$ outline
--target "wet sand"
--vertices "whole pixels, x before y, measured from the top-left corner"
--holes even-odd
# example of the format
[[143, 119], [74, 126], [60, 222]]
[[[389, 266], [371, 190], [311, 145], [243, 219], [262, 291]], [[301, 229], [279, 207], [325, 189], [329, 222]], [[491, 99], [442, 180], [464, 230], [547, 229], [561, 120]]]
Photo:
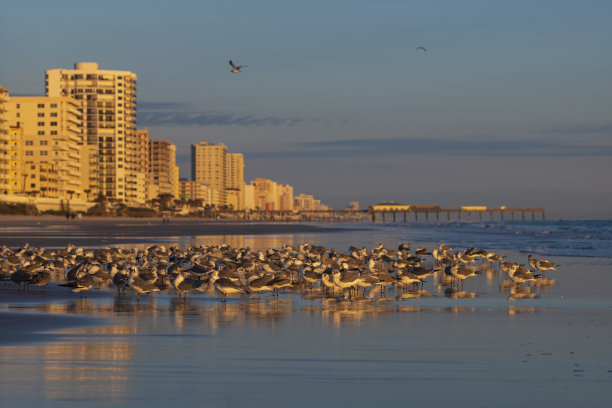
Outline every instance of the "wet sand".
[[[289, 292], [281, 292], [280, 299], [233, 296], [223, 306], [215, 293], [190, 294], [185, 300], [173, 293], [154, 293], [137, 301], [133, 292], [119, 297], [113, 289], [90, 290], [84, 298], [58, 286], [20, 291], [14, 285], [0, 286], [0, 406], [140, 406], [149, 408], [173, 405], [200, 406], [252, 406], [257, 400], [268, 407], [311, 406], [396, 407], [405, 405], [470, 407], [474, 406], [527, 407], [607, 407], [612, 396], [612, 356], [609, 352], [609, 340], [612, 336], [612, 305], [608, 291], [612, 280], [610, 259], [562, 257], [550, 259], [563, 266], [549, 274], [558, 284], [535, 291], [537, 298], [513, 299], [500, 288], [500, 272], [466, 281], [465, 289], [476, 296], [455, 299], [436, 289], [432, 278], [424, 284], [432, 297], [399, 299], [390, 297], [377, 302], [351, 302]], [[147, 220], [110, 219], [107, 236], [115, 242], [136, 239]], [[328, 230], [313, 226], [314, 242], [343, 250], [357, 239], [353, 234], [320, 234]], [[66, 245], [60, 237], [43, 238], [43, 246]], [[513, 251], [499, 251], [513, 260], [525, 259], [526, 254]], [[103, 220], [91, 220], [85, 232], [92, 235]], [[46, 224], [59, 230], [65, 221], [58, 218]], [[176, 226], [157, 223], [150, 231]], [[217, 233], [225, 223], [215, 223], [211, 230]], [[260, 223], [264, 234], [270, 231]]]
[[337, 232], [354, 230], [337, 223], [323, 226], [303, 223], [234, 221], [214, 221], [198, 218], [174, 218], [168, 223], [162, 223], [162, 218], [97, 217], [85, 217], [80, 221], [73, 219], [69, 221], [59, 216], [0, 216], [0, 245], [11, 247], [20, 247], [27, 243], [33, 246], [49, 248], [61, 247], [71, 243], [78, 246], [93, 247], [122, 244], [152, 244], [157, 240], [169, 237], [188, 236], [249, 235]]

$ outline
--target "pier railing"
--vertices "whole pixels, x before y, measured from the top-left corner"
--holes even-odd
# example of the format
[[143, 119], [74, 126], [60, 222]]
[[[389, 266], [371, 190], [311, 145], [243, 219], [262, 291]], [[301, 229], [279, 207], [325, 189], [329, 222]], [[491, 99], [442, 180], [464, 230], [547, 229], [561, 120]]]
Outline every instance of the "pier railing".
[[369, 208], [364, 210], [333, 209], [325, 210], [301, 210], [297, 211], [279, 210], [216, 210], [213, 216], [227, 219], [273, 221], [296, 221], [345, 222], [365, 221], [369, 219], [373, 222], [380, 221], [384, 222], [413, 221], [449, 221], [453, 220], [468, 221], [483, 220], [483, 213], [490, 220], [498, 219], [521, 220], [536, 220], [536, 213], [538, 219], [545, 220], [545, 208], [498, 208], [472, 209], [414, 208], [403, 210], [386, 209], [382, 210]]
[[515, 215], [520, 215], [522, 221], [526, 220], [526, 215], [531, 215], [531, 219], [535, 220], [536, 214], [539, 214], [541, 220], [545, 219], [545, 208], [497, 208], [475, 209], [449, 209], [435, 208], [425, 209], [414, 208], [406, 210], [378, 210], [368, 209], [371, 216], [372, 222], [376, 222], [379, 213], [384, 223], [387, 219], [386, 215], [390, 215], [395, 223], [398, 221], [398, 216], [402, 217], [405, 223], [411, 213], [415, 221], [419, 221], [419, 215], [427, 221], [434, 216], [436, 221], [440, 221], [440, 214], [446, 214], [446, 220], [449, 221], [454, 213], [456, 220], [462, 220], [472, 221], [472, 215], [478, 216], [478, 220], [482, 220], [484, 214], [488, 213], [490, 221], [496, 218], [503, 220], [509, 215], [511, 220], [515, 220]]

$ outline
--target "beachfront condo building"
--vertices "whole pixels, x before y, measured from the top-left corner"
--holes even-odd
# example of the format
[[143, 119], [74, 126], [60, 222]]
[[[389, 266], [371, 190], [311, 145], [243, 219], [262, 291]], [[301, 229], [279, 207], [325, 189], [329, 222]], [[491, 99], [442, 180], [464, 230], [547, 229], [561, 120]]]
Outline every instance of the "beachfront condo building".
[[9, 180], [9, 144], [10, 140], [9, 135], [9, 123], [7, 115], [9, 98], [9, 90], [0, 85], [0, 194], [8, 194], [11, 184]]
[[23, 188], [22, 168], [21, 155], [22, 151], [21, 144], [21, 128], [16, 126], [8, 126], [8, 132], [3, 133], [0, 144], [0, 185], [2, 186], [0, 194], [18, 194], [22, 192]]
[[212, 199], [210, 190], [206, 184], [205, 184], [190, 180], [179, 180], [179, 198], [193, 201], [200, 200], [203, 206], [212, 204]]
[[137, 193], [137, 197], [144, 197], [145, 201], [147, 198], [147, 187], [150, 183], [149, 159], [150, 157], [150, 146], [149, 129], [139, 129], [136, 131], [135, 144], [136, 142], [134, 157], [134, 161], [135, 171], [137, 175], [136, 183]]
[[146, 198], [143, 189], [138, 188], [138, 176], [136, 172], [137, 165], [133, 163], [137, 146], [136, 137], [136, 74], [128, 71], [108, 70], [100, 70], [96, 62], [79, 62], [74, 65], [74, 69], [55, 69], [47, 70], [45, 75], [46, 95], [50, 97], [68, 97], [83, 104], [83, 112], [84, 144], [97, 147], [97, 153], [90, 155], [90, 161], [97, 160], [97, 163], [89, 163], [97, 169], [96, 179], [91, 181], [97, 183], [87, 189], [94, 189], [107, 198], [134, 205], [143, 204]]
[[314, 196], [305, 194], [300, 194], [294, 198], [294, 206], [295, 210], [308, 211], [319, 211], [328, 210], [331, 208], [324, 204], [319, 200], [314, 198]]
[[18, 162], [21, 168], [11, 173], [12, 178], [18, 173], [21, 179], [12, 188], [13, 193], [20, 193], [34, 196], [54, 198], [81, 198], [85, 195], [81, 177], [82, 160], [83, 130], [81, 115], [84, 102], [63, 96], [54, 97], [42, 96], [32, 97], [10, 97], [7, 113], [9, 124], [13, 127], [11, 131], [11, 166], [16, 167]]
[[149, 177], [150, 181], [147, 190], [147, 199], [150, 200], [154, 199], [161, 195], [168, 194], [172, 195], [175, 199], [179, 197], [179, 172], [176, 163], [176, 146], [166, 140], [149, 140]]
[[247, 208], [268, 211], [291, 211], [294, 209], [293, 192], [293, 187], [289, 185], [283, 185], [268, 179], [262, 178], [255, 178], [245, 190], [250, 196], [244, 200], [248, 204]]
[[206, 142], [201, 142], [191, 146], [191, 160], [192, 180], [202, 184], [206, 184], [211, 191], [211, 203], [218, 207], [228, 207], [236, 210], [240, 210], [244, 208], [244, 158], [242, 154], [238, 153], [227, 153], [227, 147], [223, 144], [216, 145]]
[[240, 153], [227, 153], [227, 178], [225, 190], [225, 204], [233, 209], [240, 210], [244, 209], [244, 156]]

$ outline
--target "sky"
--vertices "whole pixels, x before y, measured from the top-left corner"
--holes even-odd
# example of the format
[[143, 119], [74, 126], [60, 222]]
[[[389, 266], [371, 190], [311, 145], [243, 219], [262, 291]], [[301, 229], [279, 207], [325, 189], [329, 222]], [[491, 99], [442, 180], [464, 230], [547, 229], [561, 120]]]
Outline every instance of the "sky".
[[[612, 219], [612, 5], [609, 0], [375, 0], [327, 0], [139, 1], [4, 0], [0, 6], [0, 83], [15, 95], [44, 95], [44, 70], [55, 68], [72, 69], [75, 62], [98, 62], [101, 69], [127, 70], [137, 74], [138, 128], [149, 127], [151, 139], [168, 139], [176, 145], [181, 177], [190, 176], [190, 145], [202, 141], [226, 144], [230, 153], [244, 153], [246, 182], [260, 176], [294, 186], [294, 193], [311, 194], [337, 209], [357, 200], [363, 207], [386, 200], [407, 204], [436, 204], [446, 208], [470, 205], [546, 208], [548, 219]], [[239, 74], [231, 74], [229, 60], [247, 67]]]

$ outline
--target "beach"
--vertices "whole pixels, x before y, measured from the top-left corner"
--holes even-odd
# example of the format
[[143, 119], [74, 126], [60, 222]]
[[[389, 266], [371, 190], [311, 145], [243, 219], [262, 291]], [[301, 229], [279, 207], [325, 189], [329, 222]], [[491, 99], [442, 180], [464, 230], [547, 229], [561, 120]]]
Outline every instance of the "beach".
[[[410, 404], [421, 406], [549, 406], [607, 406], [612, 380], [612, 356], [608, 351], [612, 330], [612, 302], [609, 295], [612, 258], [565, 251], [569, 256], [546, 256], [560, 266], [546, 275], [556, 283], [548, 287], [531, 287], [523, 298], [502, 285], [506, 276], [494, 267], [464, 282], [465, 298], [438, 286], [432, 278], [425, 280], [422, 296], [406, 296], [399, 291], [366, 299], [328, 298], [316, 292], [281, 291], [278, 297], [233, 295], [223, 304], [214, 292], [190, 293], [184, 298], [172, 292], [157, 292], [137, 299], [133, 291], [119, 297], [113, 288], [88, 291], [85, 297], [58, 286], [20, 290], [12, 283], [0, 287], [0, 319], [3, 329], [0, 339], [0, 403], [4, 406], [166, 406], [172, 404], [215, 406], [328, 406], [339, 405], [387, 407]], [[548, 240], [546, 246], [531, 224], [508, 223], [469, 227], [465, 225], [280, 225], [192, 224], [187, 220], [149, 226], [155, 220], [83, 220], [78, 234], [62, 237], [60, 231], [66, 220], [41, 220], [41, 226], [55, 230], [54, 234], [31, 232], [38, 227], [36, 218], [3, 226], [24, 233], [8, 240], [20, 247], [22, 240], [37, 238], [46, 247], [63, 247], [79, 235], [86, 244], [101, 224], [105, 242], [93, 246], [117, 245], [122, 248], [142, 248], [148, 235], [157, 245], [189, 245], [193, 242], [246, 243], [263, 249], [307, 242], [347, 252], [349, 245], [395, 247], [405, 241], [430, 249], [439, 245], [441, 236], [494, 246], [509, 242], [499, 231], [515, 236], [531, 228], [528, 235], [517, 237], [514, 246], [523, 241], [524, 248], [494, 250], [512, 260], [526, 263], [527, 251], [538, 250], [541, 256], [574, 237], [555, 237], [554, 225], [537, 226]], [[589, 243], [600, 251], [599, 243]]]

